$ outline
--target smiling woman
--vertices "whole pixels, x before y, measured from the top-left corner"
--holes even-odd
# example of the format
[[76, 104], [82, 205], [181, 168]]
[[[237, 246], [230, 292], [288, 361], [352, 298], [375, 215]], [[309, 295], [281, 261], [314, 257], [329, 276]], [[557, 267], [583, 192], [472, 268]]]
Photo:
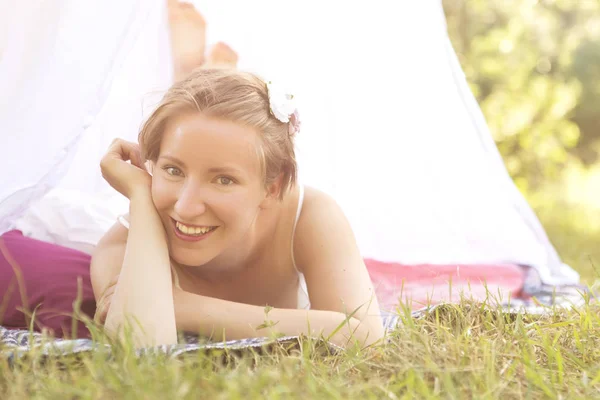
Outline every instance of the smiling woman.
[[[265, 202], [263, 178], [256, 149], [259, 145], [256, 129], [225, 120], [212, 119], [197, 112], [174, 116], [168, 123], [163, 134], [157, 160], [152, 160], [153, 170], [152, 197], [164, 225], [172, 228], [166, 231], [171, 244], [170, 251], [173, 259], [185, 265], [204, 265], [204, 269], [211, 269], [211, 265], [227, 263], [222, 252], [224, 248], [233, 246], [237, 253], [243, 251], [243, 244], [255, 235], [254, 221]], [[210, 242], [197, 243], [192, 246], [189, 242], [197, 242], [210, 236]], [[209, 246], [210, 250], [196, 251], [199, 246]], [[203, 232], [199, 237], [194, 234]], [[222, 264], [218, 269], [223, 270]]]
[[[356, 340], [363, 344], [373, 343], [382, 337], [383, 331], [379, 308], [373, 287], [350, 226], [335, 201], [320, 191], [297, 184], [294, 139], [299, 127], [298, 115], [290, 96], [280, 93], [256, 76], [231, 69], [200, 69], [172, 87], [140, 131], [139, 145], [119, 140], [112, 144], [101, 164], [104, 178], [130, 200], [130, 212], [103, 237], [92, 257], [91, 276], [98, 307], [97, 317], [113, 335], [120, 336], [125, 325], [135, 319], [134, 339], [141, 345], [176, 342], [176, 330], [198, 333], [222, 339], [238, 339], [272, 334], [326, 336], [341, 346]], [[270, 306], [269, 319], [277, 323], [264, 329], [265, 309]]]

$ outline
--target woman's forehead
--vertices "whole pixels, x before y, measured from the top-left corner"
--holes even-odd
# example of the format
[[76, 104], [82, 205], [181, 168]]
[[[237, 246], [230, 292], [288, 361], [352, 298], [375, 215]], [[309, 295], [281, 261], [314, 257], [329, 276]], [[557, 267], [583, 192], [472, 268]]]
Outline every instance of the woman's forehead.
[[200, 114], [187, 114], [170, 119], [165, 129], [161, 144], [159, 158], [164, 156], [175, 157], [186, 163], [219, 164], [230, 164], [249, 169], [259, 168], [257, 149], [259, 145], [259, 138], [255, 129], [227, 120], [206, 117]]

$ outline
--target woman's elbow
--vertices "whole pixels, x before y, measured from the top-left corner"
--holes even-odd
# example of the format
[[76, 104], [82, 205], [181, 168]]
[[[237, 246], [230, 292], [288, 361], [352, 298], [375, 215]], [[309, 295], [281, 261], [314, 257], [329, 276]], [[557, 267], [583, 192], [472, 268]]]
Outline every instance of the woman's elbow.
[[161, 323], [154, 319], [141, 318], [133, 314], [129, 313], [120, 312], [111, 308], [108, 313], [104, 325], [104, 330], [108, 337], [125, 342], [131, 342], [135, 348], [163, 345], [177, 344], [177, 334], [174, 324]]
[[344, 315], [343, 318], [344, 329], [340, 329], [335, 333], [331, 339], [332, 343], [345, 348], [355, 344], [364, 347], [370, 346], [381, 341], [385, 332], [381, 318], [373, 318], [367, 317], [360, 320], [356, 318], [348, 318]]

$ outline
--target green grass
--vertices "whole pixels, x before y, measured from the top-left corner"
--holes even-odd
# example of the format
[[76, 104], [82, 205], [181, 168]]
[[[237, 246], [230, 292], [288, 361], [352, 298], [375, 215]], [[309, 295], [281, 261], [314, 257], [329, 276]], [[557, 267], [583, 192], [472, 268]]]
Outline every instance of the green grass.
[[[105, 353], [97, 352], [79, 358], [43, 361], [34, 354], [13, 370], [0, 362], [0, 399], [56, 399], [75, 398], [88, 399], [139, 398], [144, 399], [197, 398], [220, 399], [354, 398], [365, 399], [442, 398], [469, 399], [600, 398], [600, 306], [589, 304], [580, 309], [568, 311], [555, 310], [551, 315], [540, 317], [509, 315], [464, 301], [459, 305], [443, 306], [422, 319], [413, 320], [404, 312], [404, 327], [391, 334], [389, 342], [369, 349], [349, 349], [338, 355], [329, 354], [309, 339], [293, 350], [277, 347], [266, 356], [249, 352], [239, 355], [221, 352], [190, 354], [174, 361], [160, 356], [148, 356], [139, 360], [126, 350], [120, 351], [114, 359], [108, 360]], [[593, 282], [598, 275], [595, 268], [600, 268], [600, 234], [596, 231], [578, 231], [564, 214], [543, 218], [544, 225], [563, 258], [580, 272], [587, 283]]]
[[[584, 213], [574, 207], [560, 211], [540, 211], [539, 214], [548, 235], [564, 262], [570, 265], [579, 272], [584, 283], [591, 284], [600, 278], [600, 213]], [[580, 220], [584, 218], [588, 219], [585, 224]], [[551, 214], [557, 212], [561, 214]]]

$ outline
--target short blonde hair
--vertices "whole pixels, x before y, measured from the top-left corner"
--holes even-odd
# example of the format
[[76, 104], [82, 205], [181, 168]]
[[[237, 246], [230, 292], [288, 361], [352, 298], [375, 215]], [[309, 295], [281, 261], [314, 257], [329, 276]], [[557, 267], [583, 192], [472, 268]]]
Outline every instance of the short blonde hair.
[[143, 159], [155, 162], [158, 158], [162, 139], [167, 123], [172, 116], [188, 112], [199, 112], [206, 116], [225, 119], [254, 128], [259, 132], [260, 144], [257, 149], [265, 186], [272, 183], [281, 176], [280, 199], [297, 181], [297, 166], [294, 147], [294, 135], [289, 133], [288, 123], [281, 122], [271, 114], [267, 87], [265, 82], [254, 74], [233, 69], [217, 68], [205, 69], [201, 68], [194, 71], [185, 79], [176, 83], [169, 89], [156, 109], [144, 124], [138, 136]]

